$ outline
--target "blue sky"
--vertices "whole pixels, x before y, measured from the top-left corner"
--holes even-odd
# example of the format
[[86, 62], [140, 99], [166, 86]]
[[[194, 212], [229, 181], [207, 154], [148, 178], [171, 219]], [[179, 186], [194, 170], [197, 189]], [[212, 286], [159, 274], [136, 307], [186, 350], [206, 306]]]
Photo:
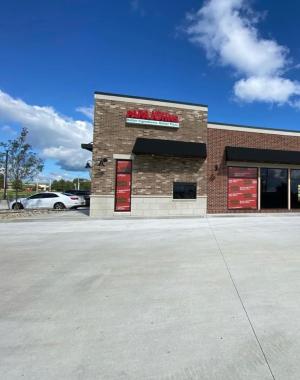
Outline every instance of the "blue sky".
[[206, 2], [197, 0], [173, 1], [171, 6], [168, 0], [122, 0], [116, 1], [80, 0], [22, 1], [11, 0], [2, 4], [0, 16], [0, 49], [1, 53], [0, 74], [0, 140], [11, 139], [22, 126], [28, 127], [32, 144], [46, 159], [44, 178], [61, 176], [72, 177], [79, 175], [88, 176], [88, 172], [80, 170], [90, 155], [80, 150], [80, 142], [91, 140], [92, 122], [90, 116], [94, 90], [203, 103], [209, 105], [209, 120], [287, 129], [300, 129], [300, 47], [298, 39], [300, 4], [292, 0], [286, 0], [283, 8], [280, 2], [265, 0], [211, 0]]

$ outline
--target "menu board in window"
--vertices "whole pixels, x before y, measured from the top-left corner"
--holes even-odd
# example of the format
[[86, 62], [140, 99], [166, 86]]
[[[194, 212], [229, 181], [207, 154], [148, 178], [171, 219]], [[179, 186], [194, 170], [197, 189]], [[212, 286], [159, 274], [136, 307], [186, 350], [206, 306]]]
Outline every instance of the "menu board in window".
[[258, 187], [257, 172], [257, 168], [242, 168], [230, 167], [228, 171], [228, 209], [244, 210], [257, 209], [258, 205]]
[[116, 164], [116, 175], [115, 198], [115, 211], [122, 212], [127, 212], [131, 211], [131, 193], [132, 171], [132, 162], [127, 160], [118, 160]]

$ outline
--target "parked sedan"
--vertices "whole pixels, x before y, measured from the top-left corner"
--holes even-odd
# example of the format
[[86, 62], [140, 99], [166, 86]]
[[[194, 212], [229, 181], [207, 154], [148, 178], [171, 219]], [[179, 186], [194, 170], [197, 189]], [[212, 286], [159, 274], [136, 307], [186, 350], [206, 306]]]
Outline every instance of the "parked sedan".
[[90, 207], [90, 191], [88, 190], [77, 190], [71, 189], [73, 190], [68, 190], [66, 191], [67, 193], [75, 195], [81, 197], [85, 202], [85, 206]]
[[85, 202], [77, 196], [71, 194], [55, 192], [42, 192], [44, 193], [39, 193], [31, 196], [27, 198], [21, 198], [16, 201], [15, 200], [10, 203], [10, 208], [15, 209], [24, 209], [22, 208], [29, 209], [44, 208], [63, 209], [67, 208], [69, 209], [78, 207], [83, 206]]

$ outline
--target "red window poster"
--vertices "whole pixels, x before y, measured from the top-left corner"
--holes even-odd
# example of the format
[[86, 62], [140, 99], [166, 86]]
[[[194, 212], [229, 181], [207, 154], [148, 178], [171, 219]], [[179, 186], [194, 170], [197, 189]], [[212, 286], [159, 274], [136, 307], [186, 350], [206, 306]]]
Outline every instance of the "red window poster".
[[128, 160], [118, 160], [117, 163], [117, 173], [121, 174], [122, 173], [130, 173], [131, 175], [132, 167], [132, 162]]
[[258, 185], [257, 174], [257, 168], [235, 168], [231, 167], [233, 168], [229, 168], [228, 175], [229, 175], [228, 182], [228, 209], [257, 209], [257, 201], [258, 197], [257, 192]]
[[123, 212], [126, 211], [131, 211], [131, 192], [132, 170], [132, 162], [127, 160], [118, 160], [116, 164], [116, 175], [115, 198], [115, 211]]

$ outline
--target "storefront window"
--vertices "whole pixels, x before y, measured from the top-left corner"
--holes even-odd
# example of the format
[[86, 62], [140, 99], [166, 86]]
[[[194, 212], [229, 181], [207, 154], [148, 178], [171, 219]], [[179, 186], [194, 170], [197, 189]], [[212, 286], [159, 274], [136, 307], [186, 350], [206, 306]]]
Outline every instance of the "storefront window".
[[197, 187], [196, 183], [195, 183], [173, 182], [173, 199], [196, 199], [197, 195]]
[[283, 209], [288, 208], [288, 169], [279, 169], [261, 168], [261, 209]]
[[291, 208], [294, 209], [300, 208], [300, 170], [291, 170]]
[[257, 178], [258, 174], [258, 168], [236, 167], [228, 167], [228, 209], [233, 210], [250, 210], [257, 209], [257, 190], [258, 182]]

